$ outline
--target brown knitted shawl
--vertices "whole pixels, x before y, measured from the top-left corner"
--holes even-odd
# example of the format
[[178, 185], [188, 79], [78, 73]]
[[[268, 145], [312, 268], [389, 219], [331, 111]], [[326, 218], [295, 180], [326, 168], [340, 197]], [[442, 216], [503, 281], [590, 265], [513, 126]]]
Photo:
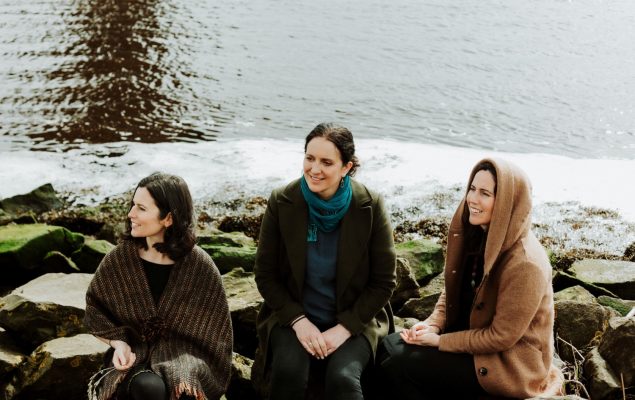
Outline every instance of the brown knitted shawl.
[[[167, 284], [158, 305], [154, 303], [137, 248], [131, 241], [124, 241], [104, 257], [87, 291], [84, 323], [93, 335], [112, 340], [123, 340], [129, 344], [136, 355], [136, 364], [144, 364], [164, 378], [170, 392], [171, 399], [178, 399], [183, 392], [199, 399], [218, 399], [226, 390], [231, 373], [232, 329], [227, 302], [219, 272], [208, 254], [198, 247], [174, 265]], [[127, 372], [112, 371], [103, 377], [98, 386], [98, 399], [105, 400], [113, 398], [118, 385], [124, 378]]]

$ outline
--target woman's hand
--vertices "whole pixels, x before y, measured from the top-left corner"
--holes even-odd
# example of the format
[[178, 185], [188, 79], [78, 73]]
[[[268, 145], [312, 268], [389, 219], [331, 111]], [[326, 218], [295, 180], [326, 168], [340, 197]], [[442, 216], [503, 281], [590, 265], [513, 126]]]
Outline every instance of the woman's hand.
[[429, 325], [424, 322], [418, 322], [409, 329], [403, 330], [400, 334], [401, 337], [406, 343], [416, 345], [438, 347], [439, 343], [439, 327]]
[[327, 346], [324, 337], [317, 327], [306, 318], [302, 318], [292, 325], [292, 329], [294, 330], [299, 341], [308, 353], [317, 358], [323, 359], [328, 355]]
[[352, 336], [349, 330], [342, 325], [343, 324], [339, 324], [323, 332], [323, 336], [325, 340], [327, 347], [327, 356], [331, 354], [341, 346], [346, 340]]
[[130, 346], [126, 342], [118, 340], [113, 340], [109, 343], [114, 349], [112, 361], [114, 366], [117, 370], [124, 371], [132, 367], [136, 359], [136, 355], [132, 351]]

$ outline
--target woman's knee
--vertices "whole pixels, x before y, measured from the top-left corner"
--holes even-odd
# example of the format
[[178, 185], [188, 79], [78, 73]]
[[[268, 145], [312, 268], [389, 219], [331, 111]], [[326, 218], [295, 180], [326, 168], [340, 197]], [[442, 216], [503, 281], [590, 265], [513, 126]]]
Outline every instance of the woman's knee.
[[361, 370], [357, 368], [340, 368], [336, 370], [327, 369], [327, 373], [325, 379], [326, 392], [334, 394], [343, 393], [341, 394], [352, 393], [362, 393], [361, 380]]
[[129, 387], [129, 397], [134, 400], [161, 400], [167, 398], [167, 391], [165, 381], [158, 375], [150, 371], [139, 372], [130, 382]]

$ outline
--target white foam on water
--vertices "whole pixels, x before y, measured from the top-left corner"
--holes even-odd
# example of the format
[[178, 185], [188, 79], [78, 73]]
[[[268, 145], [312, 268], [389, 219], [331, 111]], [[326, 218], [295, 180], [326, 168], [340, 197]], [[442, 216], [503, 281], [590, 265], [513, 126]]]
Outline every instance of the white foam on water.
[[[254, 196], [267, 196], [272, 189], [300, 176], [303, 154], [303, 141], [266, 139], [191, 143], [170, 143], [154, 144], [122, 143], [107, 145], [86, 145], [81, 148], [62, 153], [18, 151], [0, 153], [0, 199], [27, 192], [42, 184], [51, 182], [57, 190], [81, 193], [79, 200], [90, 202], [131, 190], [141, 178], [157, 170], [181, 175], [188, 183], [195, 199], [211, 198], [219, 201]], [[464, 189], [470, 169], [483, 157], [499, 157], [514, 162], [527, 172], [532, 182], [535, 204], [577, 202], [584, 206], [615, 210], [626, 220], [635, 221], [635, 186], [628, 181], [635, 175], [635, 160], [576, 159], [546, 154], [523, 154], [490, 152], [456, 147], [399, 142], [394, 140], [364, 139], [357, 141], [357, 152], [362, 165], [356, 178], [385, 195], [388, 203], [397, 208], [408, 208], [419, 199], [448, 187]]]

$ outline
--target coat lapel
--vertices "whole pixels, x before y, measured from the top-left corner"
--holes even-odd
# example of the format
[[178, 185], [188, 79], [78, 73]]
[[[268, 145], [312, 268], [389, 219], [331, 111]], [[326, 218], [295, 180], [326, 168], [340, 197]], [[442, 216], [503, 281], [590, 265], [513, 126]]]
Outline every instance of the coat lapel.
[[[355, 181], [351, 180], [353, 187], [353, 196], [349, 210], [342, 220], [338, 250], [336, 281], [336, 297], [340, 298], [354, 275], [360, 260], [366, 250], [370, 238], [372, 223], [371, 199], [366, 189]], [[282, 238], [285, 244], [288, 258], [298, 293], [302, 293], [304, 282], [306, 266], [308, 217], [308, 207], [301, 193], [299, 179], [296, 184], [291, 184], [278, 199], [279, 219]]]
[[302, 293], [304, 283], [306, 264], [308, 217], [308, 207], [301, 193], [299, 179], [296, 184], [290, 185], [282, 194], [278, 200], [279, 220], [282, 240], [285, 245], [290, 266], [297, 287], [298, 293]]
[[366, 250], [370, 237], [372, 222], [372, 210], [370, 204], [371, 200], [365, 188], [361, 185], [354, 181], [350, 181], [353, 185], [353, 197], [349, 210], [342, 220], [341, 225], [340, 238], [338, 248], [338, 256], [336, 278], [336, 297], [340, 299], [353, 276], [359, 264], [360, 259]]

